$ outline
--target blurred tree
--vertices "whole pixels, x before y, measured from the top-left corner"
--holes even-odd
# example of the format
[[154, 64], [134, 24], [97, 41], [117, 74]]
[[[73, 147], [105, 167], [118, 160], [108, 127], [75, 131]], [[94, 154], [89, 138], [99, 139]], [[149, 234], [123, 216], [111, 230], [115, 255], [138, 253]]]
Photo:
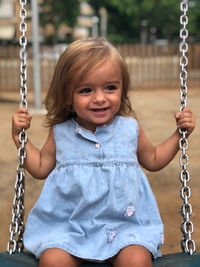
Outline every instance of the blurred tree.
[[200, 41], [200, 33], [199, 29], [200, 25], [200, 0], [192, 0], [194, 1], [189, 1], [189, 10], [188, 14], [189, 18], [189, 23], [187, 29], [188, 27], [190, 37], [192, 40], [193, 41]]
[[40, 23], [44, 30], [47, 25], [47, 29], [51, 24], [54, 28], [56, 33], [49, 35], [49, 36], [46, 40], [47, 42], [56, 43], [58, 38], [57, 33], [58, 28], [61, 24], [65, 24], [72, 27], [76, 21], [79, 11], [79, 0], [65, 0], [59, 1], [49, 0], [45, 0], [40, 2]]
[[[158, 39], [166, 39], [169, 41], [177, 41], [179, 38], [179, 31], [180, 27], [179, 23], [180, 9], [180, 1], [168, 0], [123, 0], [125, 1], [117, 0], [109, 0], [111, 1], [103, 0], [89, 0], [89, 2], [98, 14], [98, 12], [100, 7], [103, 6], [107, 9], [108, 13], [108, 38], [113, 41], [120, 42], [132, 42], [139, 41], [142, 27], [142, 22], [146, 21], [146, 29], [150, 40], [151, 32], [153, 32]], [[195, 36], [196, 39], [200, 39], [200, 34], [198, 29], [200, 25], [200, 0], [189, 1], [190, 8], [188, 13], [190, 22], [188, 26], [191, 35]]]
[[123, 0], [125, 1], [117, 0], [100, 0], [96, 1], [92, 0], [89, 0], [90, 3], [97, 12], [102, 5], [107, 9], [109, 15], [108, 20], [108, 29], [109, 35], [108, 37], [114, 41], [119, 41], [123, 42], [125, 40], [128, 42], [138, 41], [140, 37], [142, 22], [146, 21], [147, 24], [146, 27], [149, 34], [152, 28], [156, 31], [157, 38], [164, 38], [170, 40], [177, 37], [177, 33], [179, 29], [179, 1], [169, 0]]
[[[84, 0], [92, 6], [98, 16], [100, 7], [105, 7], [108, 12], [108, 39], [117, 43], [124, 42], [128, 43], [133, 42], [140, 42], [142, 29], [146, 31], [147, 35], [147, 41], [151, 41], [156, 38], [159, 39], [167, 39], [169, 42], [174, 41], [178, 41], [179, 37], [179, 31], [180, 27], [179, 23], [180, 9], [180, 1], [170, 0], [100, 0]], [[79, 12], [79, 5], [82, 0], [64, 0], [60, 1], [48, 0], [41, 0], [40, 23], [43, 28], [51, 29], [52, 33], [54, 28], [54, 34], [46, 38], [48, 41], [57, 42], [58, 33], [58, 29], [61, 24], [66, 24], [72, 27], [76, 24], [76, 20]], [[200, 22], [200, 0], [189, 0], [189, 10], [188, 14], [189, 18], [189, 24], [187, 27], [190, 32], [191, 39], [200, 40], [200, 34], [199, 30]]]

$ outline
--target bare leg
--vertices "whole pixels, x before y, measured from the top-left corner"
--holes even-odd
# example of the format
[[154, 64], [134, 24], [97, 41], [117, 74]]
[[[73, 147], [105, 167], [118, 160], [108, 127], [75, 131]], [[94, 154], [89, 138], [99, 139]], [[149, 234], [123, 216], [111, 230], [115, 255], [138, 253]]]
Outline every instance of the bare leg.
[[110, 259], [109, 260], [110, 263], [115, 267], [152, 267], [152, 256], [150, 252], [144, 247], [137, 245], [131, 245], [121, 250], [117, 255]]
[[77, 267], [82, 263], [80, 262], [84, 261], [71, 255], [65, 251], [61, 249], [54, 248], [50, 248], [50, 249], [45, 250], [41, 255], [39, 263], [39, 267]]

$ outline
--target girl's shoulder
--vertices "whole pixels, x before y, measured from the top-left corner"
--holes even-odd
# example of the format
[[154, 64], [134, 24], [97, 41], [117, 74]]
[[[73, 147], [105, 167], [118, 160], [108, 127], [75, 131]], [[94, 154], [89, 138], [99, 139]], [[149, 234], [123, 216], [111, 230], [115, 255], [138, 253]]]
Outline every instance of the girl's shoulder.
[[131, 133], [135, 132], [138, 137], [139, 133], [139, 127], [138, 122], [135, 118], [131, 117], [128, 117], [119, 115], [118, 118], [117, 129], [118, 127], [118, 132], [120, 131], [125, 132], [123, 131]]
[[58, 135], [68, 135], [73, 131], [74, 125], [73, 120], [71, 119], [69, 120], [65, 120], [67, 121], [57, 123], [53, 125], [53, 129], [54, 137], [58, 137]]
[[130, 126], [138, 127], [138, 123], [136, 119], [132, 117], [123, 116], [121, 115], [116, 116], [118, 117], [118, 123], [122, 125], [123, 123], [123, 125], [127, 125], [129, 128], [129, 126], [132, 127]]
[[73, 119], [69, 119], [71, 120], [62, 121], [64, 122], [55, 123], [53, 126], [54, 129], [59, 128], [64, 128], [68, 127], [69, 128], [73, 126]]

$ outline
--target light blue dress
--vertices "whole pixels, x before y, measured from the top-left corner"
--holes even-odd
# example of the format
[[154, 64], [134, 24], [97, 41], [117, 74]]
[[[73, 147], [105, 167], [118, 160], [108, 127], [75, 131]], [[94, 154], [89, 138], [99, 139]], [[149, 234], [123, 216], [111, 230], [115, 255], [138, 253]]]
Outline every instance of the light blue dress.
[[54, 136], [56, 147], [56, 167], [47, 178], [42, 192], [37, 202], [29, 214], [25, 229], [24, 242], [25, 247], [39, 258], [42, 252], [49, 248], [60, 248], [75, 256], [86, 259], [103, 261], [115, 255], [124, 247], [133, 244], [144, 246], [151, 252], [154, 258], [161, 255], [159, 250], [163, 241], [163, 226], [154, 196], [147, 179], [140, 167], [137, 160], [138, 126], [136, 119], [121, 116], [117, 116], [111, 124], [96, 128], [95, 134], [83, 128], [72, 119], [54, 126]]

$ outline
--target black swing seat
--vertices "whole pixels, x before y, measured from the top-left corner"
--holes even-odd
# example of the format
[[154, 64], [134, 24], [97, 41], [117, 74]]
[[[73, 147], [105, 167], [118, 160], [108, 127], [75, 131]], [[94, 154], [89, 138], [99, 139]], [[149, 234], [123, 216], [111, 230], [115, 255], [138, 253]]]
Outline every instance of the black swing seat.
[[[165, 255], [153, 261], [153, 267], [200, 267], [200, 254], [196, 252], [191, 256], [184, 253], [178, 253]], [[28, 252], [17, 253], [17, 252], [11, 255], [10, 255], [6, 252], [2, 252], [4, 253], [0, 253], [0, 267], [30, 267], [28, 266], [37, 267], [38, 266], [38, 262], [32, 254]], [[81, 267], [110, 267], [112, 266], [108, 263], [107, 263], [86, 262], [81, 265]]]

